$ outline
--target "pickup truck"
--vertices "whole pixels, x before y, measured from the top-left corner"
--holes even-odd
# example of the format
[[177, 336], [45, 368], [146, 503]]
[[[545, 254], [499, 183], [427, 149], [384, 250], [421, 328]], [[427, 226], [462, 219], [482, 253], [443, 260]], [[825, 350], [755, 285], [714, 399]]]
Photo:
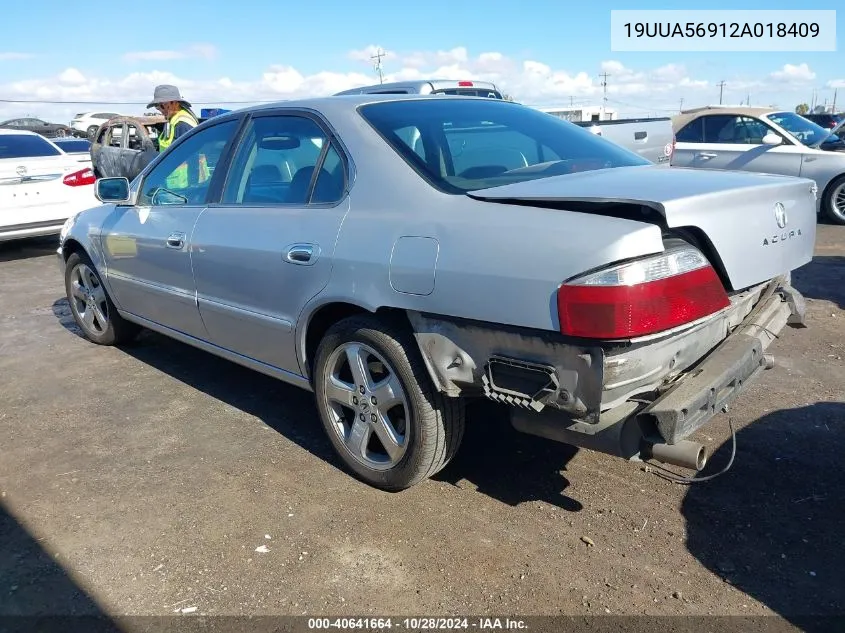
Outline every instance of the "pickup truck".
[[674, 150], [674, 135], [671, 118], [666, 116], [659, 118], [641, 118], [621, 119], [602, 121], [581, 121], [572, 123], [589, 129], [594, 133], [622, 146], [636, 153], [642, 157], [656, 164], [664, 165], [668, 167]]

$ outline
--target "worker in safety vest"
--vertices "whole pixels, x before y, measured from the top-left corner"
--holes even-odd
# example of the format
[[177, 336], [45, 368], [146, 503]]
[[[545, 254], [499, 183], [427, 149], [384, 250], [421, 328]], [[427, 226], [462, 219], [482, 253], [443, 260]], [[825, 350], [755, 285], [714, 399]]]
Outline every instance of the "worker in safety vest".
[[[191, 110], [191, 104], [181, 96], [179, 90], [175, 85], [158, 85], [154, 91], [153, 100], [146, 106], [150, 108], [154, 107], [162, 113], [167, 119], [165, 126], [158, 138], [158, 152], [165, 152], [176, 139], [185, 134], [198, 125], [198, 120]], [[197, 182], [189, 183], [189, 167], [187, 162], [183, 163], [166, 179], [165, 186], [171, 190], [186, 189], [189, 185], [202, 183], [210, 177], [205, 155], [200, 155], [197, 170]]]

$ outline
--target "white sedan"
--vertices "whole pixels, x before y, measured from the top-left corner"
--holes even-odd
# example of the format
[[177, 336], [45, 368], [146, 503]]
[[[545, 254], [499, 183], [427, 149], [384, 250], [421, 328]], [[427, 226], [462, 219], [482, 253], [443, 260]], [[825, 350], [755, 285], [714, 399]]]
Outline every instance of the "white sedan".
[[68, 154], [51, 141], [33, 132], [0, 129], [0, 241], [27, 237], [58, 234], [66, 220], [82, 210], [100, 205], [94, 194], [95, 177], [90, 167], [80, 162], [78, 156]]

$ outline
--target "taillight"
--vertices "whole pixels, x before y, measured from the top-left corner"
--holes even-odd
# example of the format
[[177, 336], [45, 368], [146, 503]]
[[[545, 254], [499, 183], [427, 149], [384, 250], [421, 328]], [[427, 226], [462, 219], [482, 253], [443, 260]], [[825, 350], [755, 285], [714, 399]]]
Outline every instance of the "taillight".
[[731, 304], [716, 272], [703, 255], [693, 247], [681, 247], [669, 251], [598, 271], [560, 285], [557, 296], [560, 330], [565, 335], [596, 339], [614, 339], [638, 337], [663, 331], [689, 323], [717, 312]]
[[94, 184], [96, 182], [96, 178], [93, 172], [90, 168], [88, 168], [66, 175], [63, 179], [63, 184], [74, 187]]

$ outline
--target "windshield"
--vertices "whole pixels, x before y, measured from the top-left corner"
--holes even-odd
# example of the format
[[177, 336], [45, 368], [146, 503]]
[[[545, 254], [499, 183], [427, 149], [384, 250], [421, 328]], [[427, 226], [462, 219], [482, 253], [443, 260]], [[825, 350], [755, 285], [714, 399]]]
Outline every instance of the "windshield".
[[360, 113], [392, 147], [424, 178], [438, 189], [451, 193], [459, 193], [551, 176], [607, 168], [653, 164], [632, 152], [577, 126], [532, 108], [497, 99], [421, 99], [376, 103], [360, 106]]
[[766, 118], [783, 128], [799, 141], [807, 146], [816, 147], [826, 142], [835, 142], [839, 141], [838, 137], [833, 135], [827, 130], [800, 115], [790, 112], [781, 112], [767, 115]]
[[17, 158], [26, 158], [52, 156], [61, 155], [60, 151], [50, 143], [38, 135], [18, 134], [0, 134], [0, 159]]

